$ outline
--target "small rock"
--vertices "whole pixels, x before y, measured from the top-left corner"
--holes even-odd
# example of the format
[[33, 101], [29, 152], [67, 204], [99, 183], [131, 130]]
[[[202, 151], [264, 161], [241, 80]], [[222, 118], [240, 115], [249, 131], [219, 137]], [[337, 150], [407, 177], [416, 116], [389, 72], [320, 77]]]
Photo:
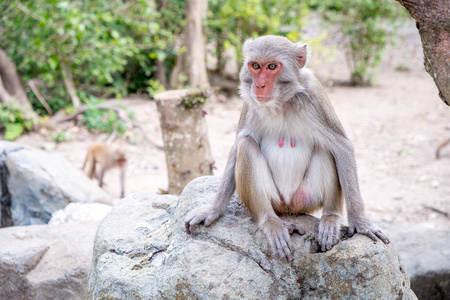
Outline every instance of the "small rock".
[[436, 188], [438, 188], [440, 184], [438, 180], [434, 180], [432, 181], [431, 182], [431, 187]]
[[426, 175], [422, 175], [418, 178], [419, 182], [423, 182], [427, 181], [429, 177]]
[[57, 225], [67, 223], [71, 223], [83, 221], [94, 221], [99, 222], [110, 212], [112, 207], [109, 205], [98, 203], [70, 203], [63, 209], [57, 211], [53, 213], [51, 218], [49, 222], [50, 225]]
[[50, 152], [54, 151], [56, 148], [56, 143], [44, 143], [41, 147], [41, 149], [45, 151]]

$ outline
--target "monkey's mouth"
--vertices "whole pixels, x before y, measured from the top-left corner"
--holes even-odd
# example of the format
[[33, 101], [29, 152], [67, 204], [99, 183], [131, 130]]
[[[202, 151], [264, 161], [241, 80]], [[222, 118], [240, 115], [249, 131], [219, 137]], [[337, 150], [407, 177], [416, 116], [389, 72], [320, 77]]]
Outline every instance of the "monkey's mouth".
[[253, 98], [259, 102], [266, 102], [270, 101], [273, 97], [272, 95], [265, 96], [261, 95], [257, 95], [253, 93]]

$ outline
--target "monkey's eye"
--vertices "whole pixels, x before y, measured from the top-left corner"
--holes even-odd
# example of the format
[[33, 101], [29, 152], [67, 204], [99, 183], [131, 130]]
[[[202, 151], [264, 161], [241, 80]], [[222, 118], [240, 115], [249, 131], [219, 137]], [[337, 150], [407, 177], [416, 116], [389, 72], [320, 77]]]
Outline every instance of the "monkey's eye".
[[272, 70], [276, 69], [277, 65], [274, 63], [272, 63], [268, 65], [268, 67], [271, 71]]
[[253, 63], [252, 65], [253, 69], [259, 69], [260, 67], [257, 63]]

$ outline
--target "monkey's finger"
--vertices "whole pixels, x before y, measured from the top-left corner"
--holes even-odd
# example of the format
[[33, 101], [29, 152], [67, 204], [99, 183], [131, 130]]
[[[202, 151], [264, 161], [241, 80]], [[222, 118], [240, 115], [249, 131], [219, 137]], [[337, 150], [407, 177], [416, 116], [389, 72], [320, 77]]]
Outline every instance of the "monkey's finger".
[[350, 224], [349, 223], [348, 232], [349, 237], [352, 237], [354, 235], [355, 231], [355, 226]]
[[374, 241], [377, 242], [378, 240], [374, 233], [373, 232], [369, 230], [366, 230], [362, 232], [361, 233], [369, 237]]
[[290, 236], [288, 232], [284, 231], [283, 234], [283, 242], [286, 244], [289, 251], [290, 252], [292, 251], [291, 244]]
[[293, 231], [296, 231], [298, 234], [303, 235], [306, 233], [306, 230], [301, 227], [300, 225], [296, 224], [292, 224], [293, 227]]
[[185, 222], [185, 231], [187, 234], [191, 234], [192, 232], [190, 226], [190, 222], [191, 221], [187, 220]]
[[213, 215], [208, 216], [205, 220], [204, 223], [205, 226], [210, 226], [217, 218]]
[[273, 242], [273, 250], [276, 254], [276, 257], [280, 259], [282, 259], [284, 256], [282, 250], [281, 252], [281, 247], [280, 240], [276, 238]]
[[185, 230], [187, 234], [192, 234], [194, 231], [195, 225], [191, 225], [190, 223], [185, 223]]
[[280, 251], [281, 250], [283, 257], [287, 260], [285, 261], [290, 261], [292, 260], [291, 253], [291, 248], [289, 244], [286, 240], [282, 239], [280, 242], [281, 247]]
[[204, 218], [200, 216], [195, 216], [190, 219], [188, 219], [185, 223], [185, 228], [187, 233], [190, 234], [194, 232], [195, 225], [199, 224], [204, 221]]
[[337, 236], [337, 227], [332, 224], [329, 226], [328, 231], [329, 233], [327, 238], [326, 247], [327, 251], [332, 249], [333, 246], [337, 243], [338, 239], [336, 238]]
[[304, 235], [306, 232], [300, 225], [292, 223], [285, 223], [285, 226], [288, 230], [289, 234], [291, 234], [295, 232], [297, 232], [301, 235]]
[[318, 237], [317, 241], [322, 247], [322, 251], [324, 251], [323, 244], [324, 246], [325, 238], [324, 240], [325, 229], [322, 222], [319, 222], [318, 231]]
[[314, 232], [315, 236], [318, 236], [319, 230], [318, 231], [319, 227], [319, 222], [321, 221], [316, 222], [316, 223], [314, 227]]
[[389, 238], [385, 235], [384, 234], [384, 233], [379, 230], [377, 230], [376, 232], [375, 230], [375, 235], [380, 239], [386, 244], [389, 244], [390, 242]]

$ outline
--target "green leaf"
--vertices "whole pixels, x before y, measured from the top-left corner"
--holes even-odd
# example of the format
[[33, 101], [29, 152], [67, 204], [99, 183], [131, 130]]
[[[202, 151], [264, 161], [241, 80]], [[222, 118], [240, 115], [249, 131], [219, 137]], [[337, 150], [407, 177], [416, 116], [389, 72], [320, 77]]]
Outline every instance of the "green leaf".
[[14, 123], [8, 123], [6, 124], [5, 125], [5, 134], [4, 136], [5, 140], [10, 141], [12, 141], [16, 139], [22, 134], [24, 130], [24, 126], [22, 124]]

